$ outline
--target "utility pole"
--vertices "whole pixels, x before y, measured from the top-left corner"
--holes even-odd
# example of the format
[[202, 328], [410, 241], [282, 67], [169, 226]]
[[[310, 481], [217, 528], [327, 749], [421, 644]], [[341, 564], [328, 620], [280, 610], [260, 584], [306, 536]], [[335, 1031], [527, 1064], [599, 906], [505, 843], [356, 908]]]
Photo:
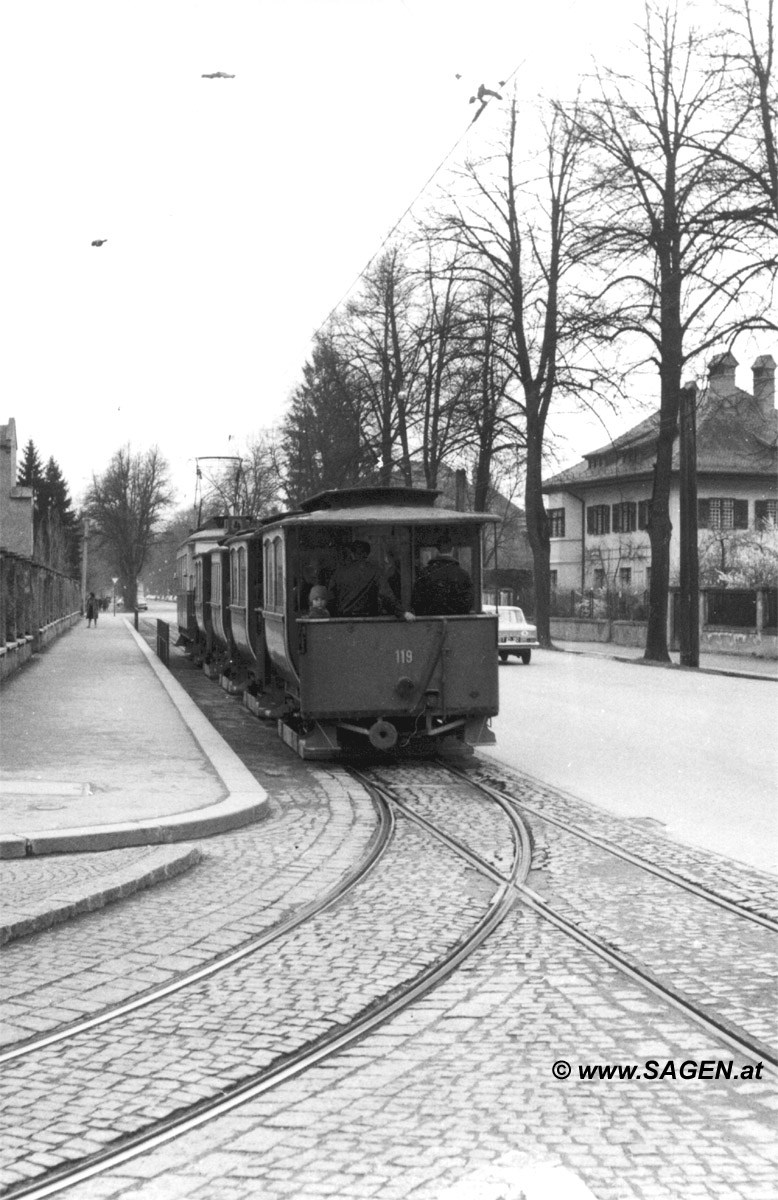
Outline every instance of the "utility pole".
[[681, 388], [679, 420], [680, 527], [680, 661], [683, 666], [699, 667], [699, 571], [698, 548], [696, 424], [696, 409], [697, 387], [692, 382]]
[[82, 609], [85, 613], [86, 607], [86, 597], [87, 575], [89, 527], [89, 519], [85, 517], [84, 521], [82, 547]]

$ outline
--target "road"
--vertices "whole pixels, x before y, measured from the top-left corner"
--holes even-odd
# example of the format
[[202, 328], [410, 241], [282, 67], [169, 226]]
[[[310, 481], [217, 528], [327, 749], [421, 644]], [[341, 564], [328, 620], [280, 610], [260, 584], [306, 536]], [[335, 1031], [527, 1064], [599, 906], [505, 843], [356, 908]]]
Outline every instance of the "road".
[[512, 660], [500, 667], [500, 715], [493, 723], [498, 745], [485, 753], [580, 798], [628, 818], [660, 821], [672, 838], [724, 854], [764, 870], [778, 873], [778, 817], [776, 812], [778, 687], [775, 682], [660, 668], [580, 654], [537, 650], [529, 667]]

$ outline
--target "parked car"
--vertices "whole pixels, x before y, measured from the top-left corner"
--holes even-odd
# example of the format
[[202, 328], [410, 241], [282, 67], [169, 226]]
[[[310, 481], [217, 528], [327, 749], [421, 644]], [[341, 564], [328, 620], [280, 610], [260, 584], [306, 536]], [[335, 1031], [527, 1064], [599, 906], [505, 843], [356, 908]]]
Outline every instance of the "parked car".
[[521, 608], [516, 606], [484, 606], [484, 611], [498, 614], [498, 654], [501, 661], [506, 662], [510, 654], [519, 657], [524, 664], [529, 664], [531, 657], [531, 650], [539, 647], [536, 626], [528, 623]]

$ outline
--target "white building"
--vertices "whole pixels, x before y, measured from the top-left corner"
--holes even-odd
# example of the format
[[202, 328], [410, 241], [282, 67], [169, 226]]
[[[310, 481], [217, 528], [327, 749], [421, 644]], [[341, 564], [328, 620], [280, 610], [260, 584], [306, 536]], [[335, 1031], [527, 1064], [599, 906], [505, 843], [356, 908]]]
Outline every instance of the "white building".
[[[551, 528], [551, 578], [554, 589], [571, 591], [595, 588], [643, 590], [649, 587], [651, 552], [646, 526], [650, 510], [659, 421], [658, 411], [616, 440], [586, 455], [582, 462], [548, 480], [543, 487]], [[753, 394], [735, 386], [736, 358], [728, 352], [711, 361], [707, 388], [697, 398], [697, 441], [698, 522], [701, 534], [707, 529], [752, 529], [767, 519], [778, 519], [778, 415], [775, 408], [775, 362], [770, 355], [758, 357], [753, 366]], [[679, 567], [679, 497], [678, 442], [674, 447], [670, 513], [673, 529], [671, 544], [671, 579], [677, 579]]]

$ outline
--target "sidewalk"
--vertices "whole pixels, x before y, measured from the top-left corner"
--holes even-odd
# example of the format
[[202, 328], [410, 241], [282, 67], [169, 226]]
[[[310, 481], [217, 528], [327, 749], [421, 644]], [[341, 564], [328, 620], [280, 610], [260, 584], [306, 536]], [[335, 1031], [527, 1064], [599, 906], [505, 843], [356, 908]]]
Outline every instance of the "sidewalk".
[[127, 618], [102, 614], [95, 629], [80, 623], [7, 681], [0, 692], [0, 801], [0, 859], [164, 844], [202, 837], [260, 819], [269, 811], [266, 793], [133, 629]]
[[[778, 680], [778, 659], [770, 659], [744, 655], [707, 653], [701, 652], [699, 670], [754, 678], [764, 678]], [[566, 652], [601, 656], [626, 661], [638, 661], [643, 659], [644, 651], [642, 647], [623, 646], [611, 643], [574, 641], [555, 638], [553, 642], [555, 648]], [[676, 651], [670, 651], [670, 657], [674, 665], [680, 665], [680, 654]]]

